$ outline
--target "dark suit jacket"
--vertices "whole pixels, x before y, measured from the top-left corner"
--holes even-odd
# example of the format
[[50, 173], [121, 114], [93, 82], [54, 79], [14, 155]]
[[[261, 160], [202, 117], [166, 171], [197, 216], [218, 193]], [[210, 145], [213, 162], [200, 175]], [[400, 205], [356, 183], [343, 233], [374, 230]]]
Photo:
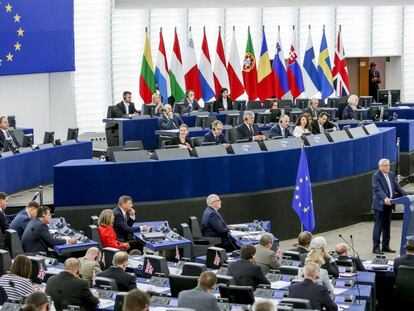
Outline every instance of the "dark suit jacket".
[[[223, 100], [220, 98], [214, 102], [213, 109], [214, 112], [219, 112], [220, 110], [224, 110]], [[233, 110], [233, 102], [228, 96], [227, 101], [227, 110]]]
[[[5, 140], [6, 140], [6, 138], [2, 130], [0, 130], [0, 149], [3, 149]], [[13, 132], [9, 130], [8, 131], [8, 132], [12, 138], [14, 143], [17, 146], [15, 147], [20, 147], [20, 146]]]
[[235, 262], [229, 264], [227, 272], [227, 275], [232, 276], [234, 278], [236, 285], [243, 286], [251, 286], [255, 290], [259, 284], [270, 284], [269, 280], [265, 276], [261, 268], [257, 265], [248, 260], [244, 259], [240, 259]]
[[300, 283], [292, 284], [289, 288], [289, 297], [292, 298], [307, 299], [311, 302], [312, 309], [322, 310], [324, 306], [328, 311], [336, 311], [338, 308], [336, 304], [332, 300], [329, 295], [328, 290], [322, 285], [314, 283], [312, 280], [306, 279]]
[[191, 106], [187, 98], [184, 100], [184, 104], [181, 109], [181, 113], [190, 113], [192, 111], [196, 111], [201, 109], [201, 108], [197, 101], [195, 100], [194, 99], [192, 104]]
[[182, 119], [174, 114], [173, 115], [172, 119], [168, 118], [165, 114], [162, 114], [158, 119], [158, 126], [161, 130], [165, 130], [178, 129], [180, 125], [184, 123]]
[[356, 257], [348, 256], [338, 256], [337, 260], [347, 260], [351, 259], [354, 263], [355, 267], [356, 267], [357, 271], [366, 271], [366, 270], [360, 258]]
[[347, 105], [344, 109], [342, 113], [342, 119], [345, 120], [350, 119], [354, 119], [354, 117], [356, 117], [355, 113], [351, 106], [349, 105]]
[[331, 263], [329, 258], [324, 258], [325, 262], [321, 267], [322, 268], [327, 270], [329, 275], [331, 275], [338, 279], [339, 275], [339, 269], [335, 261], [332, 262]]
[[114, 222], [113, 227], [116, 233], [118, 240], [123, 241], [127, 241], [131, 238], [128, 237], [134, 232], [138, 232], [139, 231], [139, 227], [135, 227], [135, 228], [132, 227], [135, 221], [127, 215], [127, 221], [124, 217], [122, 211], [120, 208], [121, 207], [117, 207], [113, 209], [114, 217]]
[[[373, 174], [372, 180], [373, 188], [373, 196], [372, 209], [379, 211], [384, 211], [384, 205], [386, 209], [388, 207], [384, 203], [384, 198], [390, 198], [390, 193], [385, 177], [381, 171], [377, 171], [377, 172]], [[400, 186], [397, 182], [395, 176], [392, 172], [389, 172], [388, 175], [390, 182], [392, 190], [393, 198], [395, 198], [397, 193], [402, 196], [406, 195], [406, 193]]]
[[259, 128], [257, 124], [253, 124], [252, 127], [253, 129], [253, 133], [249, 130], [248, 126], [244, 123], [238, 126], [237, 127], [237, 135], [238, 139], [243, 139], [247, 138], [252, 139], [252, 137], [258, 135], [262, 135], [262, 133]]
[[136, 282], [136, 277], [124, 271], [122, 268], [113, 266], [108, 269], [104, 271], [97, 274], [97, 276], [110, 278], [115, 280], [117, 284], [119, 292], [120, 291], [126, 292], [128, 291], [136, 288], [137, 287]]
[[229, 230], [226, 224], [220, 214], [213, 208], [208, 206], [205, 210], [202, 217], [202, 230], [203, 236], [210, 237], [227, 237]]
[[[127, 114], [126, 111], [125, 106], [122, 100], [121, 102], [116, 105], [123, 116]], [[129, 105], [129, 114], [131, 114], [138, 113], [133, 102], [130, 102]]]
[[[313, 120], [312, 123], [312, 134], [321, 134], [319, 126], [318, 120]], [[323, 125], [324, 130], [330, 129], [334, 127], [334, 125], [328, 121]]]
[[46, 286], [46, 294], [50, 296], [54, 302], [57, 311], [60, 311], [68, 305], [73, 305], [80, 306], [82, 310], [95, 310], [95, 309], [99, 303], [99, 299], [93, 296], [90, 290], [87, 281], [74, 277], [70, 272], [63, 271], [58, 274], [48, 279]]
[[211, 131], [204, 135], [204, 142], [215, 142], [216, 144], [220, 144], [227, 143], [227, 140], [226, 142], [224, 134], [220, 134], [217, 138], [215, 137], [212, 131]]
[[413, 267], [414, 267], [414, 255], [412, 254], [407, 254], [400, 257], [394, 259], [394, 272], [396, 275], [398, 271], [398, 267], [402, 265]]
[[40, 220], [39, 218], [34, 218], [29, 221], [23, 234], [21, 241], [24, 252], [35, 253], [42, 251], [48, 253], [45, 245], [50, 248], [56, 245], [65, 244], [67, 240], [61, 239], [57, 239], [52, 237], [49, 231], [48, 225]]
[[10, 228], [16, 230], [18, 233], [20, 238], [21, 238], [25, 229], [27, 225], [30, 221], [31, 219], [26, 210], [26, 208], [25, 208], [19, 212], [13, 220], [10, 225]]
[[318, 114], [319, 114], [319, 110], [317, 109], [313, 109], [310, 107], [305, 108], [302, 112], [303, 113], [309, 113], [312, 117], [313, 118], [317, 118]]
[[[173, 137], [170, 144], [173, 145], [180, 145], [182, 144], [179, 138], [180, 137]], [[190, 138], [188, 136], [185, 138], [185, 142], [189, 144], [192, 148], [192, 143]]]
[[4, 212], [5, 211], [0, 211], [0, 228], [3, 234], [4, 234], [5, 230], [9, 229], [9, 224], [10, 224], [9, 220]]
[[298, 252], [301, 254], [305, 254], [309, 253], [309, 250], [303, 247], [299, 246], [298, 246], [295, 248], [289, 249], [289, 251], [293, 251]]
[[[269, 135], [270, 138], [277, 136], [283, 136], [282, 133], [281, 128], [279, 123], [275, 123], [270, 130]], [[287, 128], [286, 130], [285, 128], [285, 133], [284, 138], [286, 138], [292, 136], [294, 136], [290, 133], [289, 128]]]

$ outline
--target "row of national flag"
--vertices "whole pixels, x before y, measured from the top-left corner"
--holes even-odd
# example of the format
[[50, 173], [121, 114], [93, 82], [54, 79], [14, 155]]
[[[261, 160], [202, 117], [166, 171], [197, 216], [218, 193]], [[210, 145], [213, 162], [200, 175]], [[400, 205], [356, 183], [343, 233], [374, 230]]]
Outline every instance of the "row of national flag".
[[186, 90], [192, 89], [197, 100], [209, 101], [218, 96], [222, 88], [227, 88], [233, 101], [246, 93], [249, 100], [263, 99], [274, 97], [280, 99], [284, 98], [317, 97], [325, 99], [331, 96], [345, 96], [349, 94], [349, 79], [344, 49], [342, 43], [340, 27], [337, 36], [333, 68], [332, 69], [324, 28], [322, 35], [318, 60], [316, 61], [311, 34], [311, 30], [309, 25], [308, 38], [303, 63], [300, 62], [295, 40], [296, 36], [294, 26], [287, 64], [284, 56], [279, 27], [275, 54], [272, 63], [269, 55], [264, 27], [263, 25], [261, 51], [257, 62], [255, 55], [249, 27], [245, 54], [242, 64], [240, 62], [234, 27], [230, 49], [227, 63], [220, 28], [219, 29], [213, 66], [209, 51], [205, 28], [204, 27], [199, 62], [197, 62], [191, 28], [182, 53], [176, 29], [175, 31], [172, 54], [169, 67], [167, 61], [162, 29], [159, 34], [159, 46], [155, 69], [153, 65], [149, 37], [146, 29], [145, 42], [139, 85], [140, 94], [145, 104], [151, 102], [152, 94], [158, 91], [162, 97], [164, 103], [171, 101], [182, 101], [185, 96]]

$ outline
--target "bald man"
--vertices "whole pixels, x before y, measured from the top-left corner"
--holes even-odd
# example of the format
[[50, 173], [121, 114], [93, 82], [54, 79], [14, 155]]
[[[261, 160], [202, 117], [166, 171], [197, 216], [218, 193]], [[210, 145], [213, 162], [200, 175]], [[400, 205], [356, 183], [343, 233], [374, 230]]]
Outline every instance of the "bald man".
[[80, 310], [95, 310], [99, 303], [99, 299], [94, 296], [89, 289], [88, 282], [79, 278], [80, 262], [77, 258], [68, 258], [64, 263], [64, 271], [60, 272], [59, 274], [52, 277], [47, 281], [46, 288], [46, 294], [50, 296], [54, 302], [56, 310], [59, 311], [64, 309], [69, 305], [73, 305], [80, 306]]
[[173, 113], [172, 106], [168, 104], [166, 104], [163, 109], [164, 113], [160, 115], [157, 122], [158, 124], [159, 129], [164, 130], [178, 129], [180, 125], [184, 123], [182, 119]]
[[366, 271], [366, 270], [360, 258], [358, 257], [353, 257], [349, 255], [349, 250], [348, 246], [344, 243], [338, 243], [335, 248], [335, 250], [338, 255], [337, 260], [347, 260], [351, 259], [352, 260], [357, 271]]
[[102, 271], [99, 263], [101, 258], [101, 253], [97, 247], [92, 247], [87, 250], [87, 251], [84, 257], [79, 258], [81, 264], [80, 273], [81, 277], [85, 280], [90, 281], [94, 274], [96, 275]]

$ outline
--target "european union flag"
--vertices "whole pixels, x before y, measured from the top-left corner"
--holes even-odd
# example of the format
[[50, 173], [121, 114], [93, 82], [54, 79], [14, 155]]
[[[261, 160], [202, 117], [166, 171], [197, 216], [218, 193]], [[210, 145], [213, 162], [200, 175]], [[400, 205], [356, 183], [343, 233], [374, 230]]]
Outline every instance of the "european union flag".
[[297, 176], [295, 190], [294, 190], [292, 206], [295, 211], [299, 217], [300, 220], [303, 225], [304, 230], [312, 232], [315, 227], [314, 211], [313, 209], [312, 192], [311, 183], [306, 155], [305, 149], [302, 147]]
[[24, 74], [33, 73], [67, 71], [75, 71], [74, 50], [74, 21], [73, 17], [74, 5], [73, 0], [0, 0], [0, 75]]

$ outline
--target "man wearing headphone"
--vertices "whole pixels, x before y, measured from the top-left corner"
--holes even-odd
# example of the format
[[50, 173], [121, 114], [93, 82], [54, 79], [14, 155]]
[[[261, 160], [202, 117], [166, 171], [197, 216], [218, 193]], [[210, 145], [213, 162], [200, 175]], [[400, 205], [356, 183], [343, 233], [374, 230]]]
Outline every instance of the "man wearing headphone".
[[292, 135], [289, 130], [289, 125], [290, 119], [288, 115], [282, 115], [279, 120], [279, 123], [273, 125], [273, 126], [270, 130], [269, 138], [271, 138], [277, 136], [282, 136], [283, 138], [287, 138], [291, 136], [293, 136]]
[[95, 273], [95, 276], [102, 271], [101, 268], [100, 263], [99, 263], [101, 259], [101, 253], [97, 247], [92, 247], [87, 250], [87, 251], [84, 257], [79, 258], [81, 266], [80, 271], [81, 278], [88, 281], [90, 281], [93, 277]]

